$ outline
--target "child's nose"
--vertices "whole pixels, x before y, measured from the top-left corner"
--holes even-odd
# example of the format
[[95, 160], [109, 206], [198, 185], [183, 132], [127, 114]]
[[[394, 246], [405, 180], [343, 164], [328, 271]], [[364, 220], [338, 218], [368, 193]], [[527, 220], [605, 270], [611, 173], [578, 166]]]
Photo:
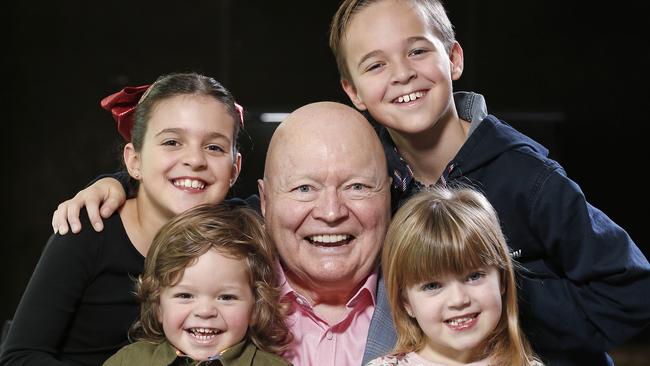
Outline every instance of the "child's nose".
[[470, 304], [470, 298], [468, 294], [467, 290], [464, 284], [457, 283], [450, 286], [449, 287], [448, 303], [450, 307], [457, 308], [464, 308]]
[[197, 306], [194, 310], [194, 315], [201, 318], [207, 318], [214, 317], [218, 316], [219, 313], [217, 308], [212, 302], [206, 301], [204, 301], [199, 304], [197, 304]]
[[392, 82], [396, 84], [406, 84], [411, 80], [416, 77], [416, 73], [409, 63], [405, 61], [398, 61], [393, 63], [392, 68]]
[[201, 169], [207, 165], [207, 161], [205, 155], [205, 151], [200, 147], [187, 146], [183, 159], [183, 163], [193, 169]]

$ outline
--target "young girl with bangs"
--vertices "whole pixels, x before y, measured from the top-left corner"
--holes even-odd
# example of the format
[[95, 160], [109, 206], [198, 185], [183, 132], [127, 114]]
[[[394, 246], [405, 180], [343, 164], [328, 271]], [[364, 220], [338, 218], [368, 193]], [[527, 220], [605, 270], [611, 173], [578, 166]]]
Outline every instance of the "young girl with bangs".
[[412, 197], [396, 214], [389, 227], [382, 255], [382, 265], [388, 296], [397, 333], [397, 342], [392, 354], [370, 361], [369, 366], [392, 365], [431, 365], [516, 366], [541, 365], [519, 327], [516, 287], [513, 267], [497, 216], [493, 208], [482, 194], [468, 188], [455, 189], [436, 187]]

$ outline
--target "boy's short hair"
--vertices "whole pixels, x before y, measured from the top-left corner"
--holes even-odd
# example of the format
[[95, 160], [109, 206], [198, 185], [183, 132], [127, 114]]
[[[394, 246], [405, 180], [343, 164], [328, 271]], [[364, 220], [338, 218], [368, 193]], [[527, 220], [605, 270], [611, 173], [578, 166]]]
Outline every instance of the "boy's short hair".
[[[389, 0], [344, 0], [339, 7], [333, 18], [330, 26], [329, 41], [330, 47], [335, 57], [341, 78], [346, 80], [351, 81], [350, 74], [346, 64], [346, 58], [342, 48], [342, 43], [343, 39], [346, 35], [347, 29], [355, 15], [367, 7], [375, 3]], [[393, 1], [410, 1], [422, 14], [430, 26], [443, 43], [447, 52], [450, 52], [452, 46], [455, 39], [455, 34], [451, 23], [441, 1], [437, 0], [390, 0]]]
[[277, 278], [276, 268], [277, 256], [263, 227], [261, 219], [256, 212], [249, 208], [222, 203], [217, 205], [207, 204], [197, 206], [177, 216], [162, 227], [155, 237], [145, 259], [145, 268], [136, 285], [137, 295], [141, 303], [140, 318], [131, 329], [131, 336], [136, 339], [156, 343], [162, 342], [165, 338], [163, 328], [158, 319], [160, 304], [160, 296], [163, 289], [175, 285], [180, 281], [185, 269], [190, 266], [202, 255], [212, 249], [230, 258], [242, 260], [246, 265], [250, 284], [255, 301], [249, 327], [248, 335], [253, 343], [260, 349], [278, 354], [286, 348], [291, 337], [284, 320], [284, 308], [279, 302], [279, 290], [276, 284]]

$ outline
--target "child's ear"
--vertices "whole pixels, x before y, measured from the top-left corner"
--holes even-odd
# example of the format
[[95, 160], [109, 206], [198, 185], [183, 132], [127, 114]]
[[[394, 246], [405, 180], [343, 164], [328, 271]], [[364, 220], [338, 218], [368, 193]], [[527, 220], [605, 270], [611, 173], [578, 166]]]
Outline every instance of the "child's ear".
[[230, 187], [232, 187], [236, 181], [241, 171], [241, 165], [242, 157], [240, 153], [239, 152], [234, 156], [233, 167], [231, 174], [231, 177], [229, 183]]
[[359, 96], [356, 88], [353, 83], [343, 77], [340, 82], [343, 89], [357, 109], [361, 110], [363, 111], [367, 109], [365, 105]]
[[139, 153], [136, 152], [133, 143], [129, 143], [125, 145], [123, 153], [123, 158], [127, 169], [130, 176], [137, 180], [141, 180]]
[[414, 316], [412, 308], [409, 302], [407, 297], [403, 294], [402, 297], [402, 301], [404, 308], [408, 315], [412, 318], [414, 318]]
[[160, 305], [158, 304], [155, 308], [154, 310], [156, 315], [156, 319], [161, 326], [162, 326], [163, 320], [162, 315], [162, 311]]
[[461, 77], [464, 67], [464, 57], [462, 48], [458, 42], [455, 40], [451, 48], [450, 54], [451, 72], [451, 76], [452, 80], [457, 80]]

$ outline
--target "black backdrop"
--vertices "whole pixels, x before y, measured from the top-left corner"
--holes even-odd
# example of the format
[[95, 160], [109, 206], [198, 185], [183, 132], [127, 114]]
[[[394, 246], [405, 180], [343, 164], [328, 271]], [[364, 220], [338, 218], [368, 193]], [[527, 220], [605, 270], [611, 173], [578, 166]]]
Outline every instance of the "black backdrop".
[[[3, 187], [5, 207], [3, 227], [0, 319], [11, 317], [50, 231], [50, 217], [57, 203], [71, 196], [98, 174], [118, 169], [118, 138], [110, 115], [98, 107], [100, 98], [125, 86], [148, 83], [164, 72], [195, 70], [215, 77], [228, 87], [248, 110], [248, 135], [242, 139], [244, 162], [242, 176], [234, 192], [239, 195], [255, 194], [255, 180], [261, 173], [266, 145], [275, 125], [258, 122], [257, 114], [264, 111], [285, 112], [312, 101], [335, 100], [348, 103], [339, 87], [335, 62], [327, 46], [328, 23], [339, 1], [239, 1], [217, 0], [170, 1], [136, 1], [116, 0], [96, 2], [72, 0], [64, 2], [11, 2], [4, 15], [8, 39], [4, 44], [5, 85], [3, 92], [5, 142], [2, 146], [4, 171]], [[642, 228], [648, 219], [646, 185], [638, 169], [647, 167], [644, 130], [647, 120], [649, 51], [641, 2], [617, 2], [607, 7], [555, 1], [510, 1], [448, 0], [447, 7], [465, 54], [465, 72], [454, 88], [480, 92], [486, 96], [489, 110], [549, 147], [571, 177], [581, 185], [588, 199], [626, 229], [646, 254], [650, 253], [647, 231]]]

